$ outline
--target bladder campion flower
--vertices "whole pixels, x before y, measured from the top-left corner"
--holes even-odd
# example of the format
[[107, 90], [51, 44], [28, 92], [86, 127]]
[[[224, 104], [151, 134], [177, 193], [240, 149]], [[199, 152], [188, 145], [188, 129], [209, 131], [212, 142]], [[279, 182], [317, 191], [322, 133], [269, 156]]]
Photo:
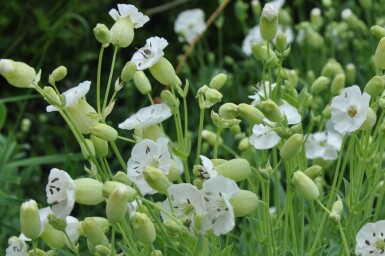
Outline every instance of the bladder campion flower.
[[137, 128], [141, 128], [143, 129], [159, 123], [167, 119], [172, 115], [170, 107], [164, 103], [160, 103], [162, 104], [157, 104], [146, 107], [141, 109], [135, 114], [131, 116], [118, 126], [121, 129], [131, 130]]
[[257, 83], [255, 87], [256, 87], [256, 91], [254, 95], [250, 95], [249, 98], [253, 100], [251, 104], [252, 106], [256, 106], [259, 103], [264, 99], [268, 99], [270, 96], [270, 87], [273, 91], [276, 86], [276, 83], [271, 84], [271, 86], [269, 86], [269, 81], [265, 81], [265, 83]]
[[136, 144], [133, 148], [131, 153], [131, 157], [128, 161], [127, 166], [127, 173], [128, 175], [140, 190], [143, 195], [156, 193], [157, 191], [149, 186], [145, 180], [143, 172], [145, 171], [147, 166], [151, 166], [156, 168], [162, 171], [167, 175], [169, 172], [171, 161], [171, 157], [167, 146], [169, 139], [164, 137], [160, 137], [156, 142], [146, 139]]
[[26, 255], [27, 250], [27, 246], [24, 239], [19, 238], [14, 236], [9, 239], [8, 242], [9, 245], [6, 250], [6, 256], [22, 256]]
[[145, 15], [144, 15], [140, 12], [138, 10], [134, 5], [126, 4], [118, 4], [118, 10], [114, 9], [114, 8], [110, 10], [109, 14], [115, 21], [120, 18], [129, 17], [134, 25], [134, 28], [139, 28], [149, 21], [149, 17]]
[[206, 25], [204, 19], [204, 12], [200, 9], [192, 9], [190, 10], [186, 10], [180, 13], [177, 18], [174, 25], [174, 30], [178, 35], [178, 39], [181, 43], [185, 41], [190, 44], [195, 40], [197, 36], [198, 36], [206, 30]]
[[307, 158], [314, 159], [321, 158], [325, 160], [334, 160], [338, 158], [338, 152], [340, 149], [342, 141], [340, 135], [334, 132], [326, 131], [321, 131], [323, 132], [318, 132], [310, 134], [305, 144], [305, 149]]
[[163, 38], [157, 37], [152, 37], [148, 39], [147, 38], [145, 46], [136, 51], [133, 56], [131, 60], [131, 61], [135, 62], [136, 66], [137, 66], [137, 70], [143, 70], [149, 68], [155, 64], [162, 58], [164, 54], [163, 50], [168, 44], [167, 40]]
[[75, 200], [75, 187], [74, 182], [70, 176], [64, 171], [56, 168], [52, 168], [48, 179], [48, 183], [46, 187], [47, 202], [52, 205], [51, 208], [53, 212], [57, 218], [62, 219], [66, 218], [71, 212], [74, 206]]
[[356, 85], [347, 88], [342, 91], [341, 95], [334, 97], [331, 104], [331, 119], [334, 124], [335, 130], [342, 134], [344, 134], [358, 130], [365, 120], [369, 106], [370, 96], [366, 93], [361, 94], [361, 89]]
[[200, 155], [200, 156], [202, 163], [203, 167], [202, 169], [202, 173], [200, 174], [201, 178], [205, 179], [209, 179], [214, 177], [217, 176], [217, 172], [216, 172], [213, 164], [211, 160], [208, 158], [202, 155]]
[[359, 231], [356, 236], [356, 246], [355, 251], [356, 255], [360, 255], [364, 256], [369, 255], [383, 255], [385, 251], [385, 220], [381, 220], [374, 223], [368, 223], [363, 226]]

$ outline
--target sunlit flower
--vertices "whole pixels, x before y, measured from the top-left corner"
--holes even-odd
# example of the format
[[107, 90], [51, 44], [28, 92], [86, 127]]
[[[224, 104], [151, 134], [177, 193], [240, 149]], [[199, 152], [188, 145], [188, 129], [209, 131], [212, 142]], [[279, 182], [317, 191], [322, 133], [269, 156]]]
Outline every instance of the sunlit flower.
[[169, 139], [164, 137], [160, 137], [156, 142], [146, 139], [136, 144], [133, 148], [131, 153], [131, 157], [128, 161], [127, 166], [127, 174], [140, 190], [143, 195], [148, 194], [153, 194], [157, 192], [156, 190], [150, 187], [147, 183], [144, 178], [143, 172], [145, 171], [147, 166], [151, 166], [157, 168], [162, 171], [167, 175], [169, 172], [171, 161], [171, 157], [167, 146]]
[[191, 10], [187, 10], [180, 13], [177, 18], [174, 25], [174, 30], [179, 36], [178, 38], [180, 42], [187, 41], [190, 45], [195, 39], [195, 38], [205, 31], [206, 27], [204, 16], [204, 12], [200, 9], [193, 9]]
[[27, 250], [27, 246], [24, 239], [23, 239], [16, 237], [11, 237], [8, 241], [9, 246], [7, 247], [6, 252], [6, 256], [22, 256], [26, 255]]
[[230, 203], [230, 199], [237, 194], [240, 190], [237, 184], [232, 180], [223, 176], [217, 176], [207, 180], [202, 184], [202, 189], [201, 191], [207, 211], [207, 215], [211, 228], [217, 236], [227, 233], [233, 229], [235, 225], [235, 217], [232, 205]]
[[131, 130], [137, 128], [141, 128], [143, 129], [162, 122], [168, 118], [172, 115], [170, 107], [164, 103], [160, 103], [162, 104], [157, 104], [146, 107], [141, 109], [135, 114], [131, 116], [118, 126], [118, 127], [122, 129]]
[[268, 99], [270, 96], [270, 87], [273, 91], [276, 86], [276, 83], [271, 84], [271, 86], [269, 86], [269, 81], [265, 81], [265, 83], [264, 84], [260, 83], [257, 83], [256, 86], [256, 91], [254, 95], [250, 95], [249, 98], [253, 100], [251, 104], [253, 106], [255, 106], [263, 100]]
[[262, 38], [260, 31], [260, 27], [261, 26], [257, 25], [256, 26], [250, 29], [248, 34], [244, 40], [242, 46], [242, 51], [248, 56], [250, 56], [252, 54], [252, 50], [251, 48], [253, 43], [263, 43], [264, 41]]
[[356, 85], [347, 88], [342, 91], [341, 95], [334, 97], [331, 104], [331, 119], [334, 124], [334, 127], [339, 133], [344, 134], [358, 130], [365, 120], [369, 106], [370, 96], [366, 93], [361, 94], [361, 89]]
[[52, 211], [58, 219], [62, 219], [66, 218], [71, 212], [74, 206], [75, 200], [75, 196], [74, 191], [75, 187], [74, 182], [67, 172], [60, 170], [56, 168], [52, 168], [50, 174], [48, 178], [48, 183], [46, 187], [47, 202], [52, 205]]
[[363, 226], [359, 231], [356, 236], [356, 246], [355, 251], [356, 255], [368, 256], [369, 255], [385, 255], [385, 220], [381, 220], [374, 223], [368, 223]]
[[118, 10], [114, 9], [114, 8], [110, 10], [109, 15], [116, 21], [118, 18], [129, 17], [134, 25], [134, 28], [139, 28], [149, 21], [149, 17], [145, 15], [144, 15], [140, 12], [138, 10], [134, 5], [128, 4], [118, 4]]
[[[207, 212], [202, 195], [198, 189], [194, 186], [190, 184], [184, 183], [180, 184], [174, 184], [169, 187], [168, 191], [173, 209], [171, 211], [169, 200], [165, 200], [162, 205], [164, 209], [170, 213], [174, 213], [177, 218], [181, 220], [188, 227], [192, 228], [194, 225], [194, 218], [196, 214], [200, 214], [205, 217]], [[163, 220], [169, 219], [168, 215], [161, 212]], [[206, 218], [205, 222], [207, 222], [202, 226], [203, 230], [207, 229], [208, 222]]]
[[152, 37], [148, 39], [147, 38], [145, 46], [136, 51], [133, 56], [131, 60], [132, 61], [136, 64], [137, 68], [137, 70], [143, 70], [149, 68], [159, 61], [163, 56], [164, 54], [163, 50], [168, 44], [167, 40], [163, 38], [157, 37]]

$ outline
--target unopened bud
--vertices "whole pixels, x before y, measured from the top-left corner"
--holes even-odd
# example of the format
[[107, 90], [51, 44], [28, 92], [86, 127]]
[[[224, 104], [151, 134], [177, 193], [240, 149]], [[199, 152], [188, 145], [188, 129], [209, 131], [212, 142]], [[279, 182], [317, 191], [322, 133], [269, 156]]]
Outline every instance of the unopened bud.
[[332, 207], [331, 212], [329, 215], [329, 218], [334, 221], [337, 222], [341, 221], [340, 220], [343, 209], [343, 203], [340, 197], [338, 196], [337, 200], [334, 202]]
[[155, 241], [156, 235], [156, 231], [154, 225], [150, 219], [147, 215], [143, 213], [138, 212], [132, 217], [131, 222], [134, 234], [138, 241], [139, 241], [144, 244], [151, 244]]
[[374, 59], [374, 63], [376, 68], [380, 70], [384, 70], [385, 68], [385, 37], [380, 40], [380, 41], [375, 52]]
[[162, 99], [170, 108], [172, 113], [176, 113], [179, 107], [180, 103], [179, 99], [174, 96], [174, 94], [168, 90], [163, 90], [160, 95]]
[[378, 76], [374, 76], [366, 85], [364, 89], [364, 92], [368, 93], [371, 97], [372, 98], [374, 98], [381, 94], [384, 90], [385, 84], [384, 78], [383, 80], [382, 77]]
[[118, 171], [112, 178], [113, 181], [116, 181], [124, 184], [128, 186], [131, 186], [132, 185], [132, 181], [130, 179], [127, 174], [121, 171]]
[[[203, 130], [202, 133], [202, 138], [206, 141], [207, 141], [209, 145], [214, 146], [216, 145], [216, 134], [214, 132], [207, 130]], [[223, 139], [221, 138], [219, 138], [219, 144], [220, 146], [223, 142]]]
[[354, 84], [355, 81], [356, 69], [355, 65], [351, 63], [350, 63], [348, 64], [347, 64], [345, 69], [346, 73], [346, 83], [349, 84]]
[[318, 177], [322, 174], [322, 167], [318, 165], [314, 165], [310, 167], [305, 170], [304, 172], [307, 176], [313, 180]]
[[28, 200], [30, 201], [25, 202], [21, 205], [20, 212], [20, 222], [21, 232], [27, 237], [31, 239], [35, 239], [35, 238], [39, 237], [41, 230], [41, 222], [39, 214], [39, 210], [36, 201], [32, 200]]
[[180, 178], [181, 173], [177, 164], [174, 159], [171, 159], [170, 169], [168, 174], [167, 176], [169, 181], [172, 182], [178, 180], [179, 176]]
[[82, 228], [88, 240], [94, 245], [103, 245], [108, 246], [109, 244], [108, 238], [106, 236], [103, 229], [95, 219], [91, 217], [86, 217], [81, 223]]
[[241, 140], [238, 145], [238, 149], [241, 151], [248, 149], [250, 145], [249, 140], [250, 139], [246, 137], [242, 139]]
[[110, 256], [111, 254], [111, 252], [110, 245], [103, 245], [99, 244], [95, 246], [94, 250], [95, 256]]
[[368, 107], [368, 111], [367, 112], [365, 121], [362, 124], [360, 128], [360, 130], [368, 130], [372, 128], [375, 125], [377, 116], [376, 115], [376, 114], [372, 108]]
[[232, 103], [224, 103], [219, 109], [219, 114], [222, 118], [227, 119], [232, 119], [237, 117], [238, 115], [238, 107], [236, 104]]
[[282, 120], [282, 115], [281, 111], [275, 102], [270, 99], [264, 101], [263, 102], [262, 100], [260, 108], [262, 112], [266, 118], [273, 122], [278, 122]]
[[345, 84], [345, 75], [344, 73], [340, 73], [336, 75], [332, 81], [330, 88], [331, 93], [334, 95], [338, 95], [343, 88], [344, 90]]
[[249, 163], [247, 160], [240, 158], [236, 159], [233, 159], [225, 162], [216, 166], [215, 165], [215, 170], [221, 175], [229, 178], [237, 182], [246, 179], [251, 173], [251, 168]]
[[83, 143], [80, 144], [82, 154], [85, 159], [90, 159], [92, 156], [95, 157], [95, 149], [92, 140], [88, 139], [85, 139], [85, 144]]
[[49, 82], [51, 85], [58, 81], [62, 80], [67, 74], [67, 68], [63, 66], [60, 66], [54, 70], [49, 76]]
[[383, 38], [384, 36], [385, 38], [385, 28], [378, 25], [373, 25], [375, 26], [372, 26], [370, 30], [373, 35], [379, 39]]
[[28, 65], [22, 62], [16, 62], [12, 60], [8, 59], [0, 59], [0, 75], [1, 75], [6, 79], [8, 83], [16, 87], [23, 88], [33, 88], [32, 83], [33, 83], [36, 76], [36, 73], [34, 69]]
[[[137, 71], [137, 68], [135, 62], [131, 61], [130, 61], [126, 63], [121, 72], [121, 77], [120, 77], [123, 82], [127, 82], [133, 79], [134, 75]], [[137, 89], [143, 94], [147, 94], [148, 92], [143, 93], [139, 88]], [[150, 85], [150, 89], [149, 92], [151, 90], [151, 86]], [[147, 91], [147, 88], [145, 88], [146, 90], [144, 91]]]
[[205, 95], [207, 101], [212, 105], [220, 102], [222, 98], [222, 95], [218, 90], [210, 88], [206, 90]]
[[114, 45], [119, 47], [124, 48], [130, 45], [134, 37], [134, 25], [129, 16], [125, 16], [127, 17], [119, 17], [117, 18], [115, 23], [110, 30], [111, 38], [110, 42]]
[[163, 224], [166, 229], [168, 234], [172, 236], [176, 236], [181, 234], [182, 232], [183, 234], [183, 227], [180, 227], [182, 226], [174, 221], [175, 220], [170, 219], [166, 219], [163, 223]]
[[149, 69], [151, 73], [158, 82], [164, 85], [168, 86], [172, 86], [176, 83], [177, 77], [174, 69], [172, 65], [168, 60], [163, 57], [159, 60], [159, 61], [149, 68]]
[[222, 73], [221, 73], [212, 78], [212, 80], [210, 82], [209, 87], [211, 87], [213, 89], [220, 90], [226, 82], [227, 80], [227, 75]]
[[274, 38], [277, 32], [278, 28], [278, 11], [274, 6], [274, 5], [267, 3], [264, 7], [262, 11], [262, 14], [260, 20], [260, 30], [262, 38], [269, 42], [270, 41]]
[[310, 20], [313, 27], [317, 30], [321, 27], [322, 27], [323, 23], [323, 19], [321, 14], [321, 10], [318, 8], [313, 8], [311, 11], [310, 16]]
[[103, 185], [102, 183], [94, 179], [90, 178], [82, 178], [74, 180], [75, 188], [75, 201], [80, 204], [89, 205], [96, 205], [104, 201], [104, 199], [102, 195], [102, 191]]
[[329, 78], [324, 76], [320, 76], [312, 83], [311, 87], [311, 91], [313, 94], [317, 94], [321, 92], [322, 91], [327, 88], [330, 82], [330, 80]]
[[321, 73], [322, 76], [325, 76], [330, 78], [334, 78], [334, 76], [338, 74], [343, 73], [343, 69], [340, 63], [339, 63], [334, 59], [330, 59], [325, 65], [322, 70]]
[[252, 106], [248, 104], [242, 103], [238, 105], [238, 111], [239, 115], [245, 119], [251, 124], [261, 124], [265, 116], [264, 116], [262, 112], [253, 106]]
[[[102, 191], [102, 196], [105, 198], [109, 198], [114, 190], [118, 188], [119, 186], [124, 185], [123, 183], [116, 181], [107, 181], [103, 184]], [[137, 195], [137, 191], [133, 188], [129, 186], [126, 185], [125, 184], [128, 195], [128, 202], [132, 202]], [[127, 174], [126, 175], [127, 177]]]
[[136, 71], [133, 76], [133, 81], [136, 88], [144, 95], [145, 95], [151, 92], [152, 89], [151, 84], [149, 80], [143, 71]]
[[109, 30], [106, 26], [106, 25], [98, 23], [93, 30], [95, 37], [99, 43], [101, 43], [104, 48], [108, 47], [111, 40], [111, 35]]
[[279, 52], [283, 52], [286, 49], [287, 45], [287, 38], [286, 34], [282, 33], [279, 33], [276, 37], [276, 47]]
[[240, 190], [237, 194], [230, 199], [230, 202], [233, 208], [235, 217], [241, 217], [249, 215], [252, 212], [257, 208], [259, 200], [256, 194], [250, 191], [246, 190]]
[[304, 141], [303, 139], [303, 135], [301, 134], [294, 134], [284, 143], [280, 150], [280, 155], [282, 159], [287, 160], [297, 155], [299, 152]]
[[170, 185], [170, 183], [166, 174], [161, 170], [157, 168], [148, 165], [143, 173], [144, 178], [150, 187], [156, 190], [160, 193], [165, 193]]
[[108, 142], [105, 140], [97, 137], [91, 134], [90, 138], [94, 146], [96, 155], [100, 157], [106, 157], [108, 154], [108, 150], [109, 150], [108, 146]]
[[107, 141], [112, 141], [116, 140], [118, 136], [118, 132], [112, 127], [106, 124], [100, 123], [98, 123], [92, 127], [91, 131], [92, 135], [96, 136], [97, 137], [103, 139]]
[[292, 182], [296, 188], [299, 193], [303, 195], [306, 199], [311, 200], [316, 200], [319, 196], [319, 191], [316, 185], [311, 178], [310, 178], [302, 172], [300, 171], [296, 171], [293, 175]]
[[127, 211], [127, 205], [129, 197], [127, 186], [123, 184], [120, 185], [116, 187], [112, 192], [109, 197], [106, 204], [106, 211], [107, 219], [113, 224], [117, 223], [118, 222], [123, 219]]
[[44, 230], [40, 237], [44, 242], [46, 244], [51, 248], [54, 249], [58, 249], [62, 248], [66, 245], [65, 240], [65, 234], [61, 231], [58, 230], [54, 228], [48, 223], [45, 226]]

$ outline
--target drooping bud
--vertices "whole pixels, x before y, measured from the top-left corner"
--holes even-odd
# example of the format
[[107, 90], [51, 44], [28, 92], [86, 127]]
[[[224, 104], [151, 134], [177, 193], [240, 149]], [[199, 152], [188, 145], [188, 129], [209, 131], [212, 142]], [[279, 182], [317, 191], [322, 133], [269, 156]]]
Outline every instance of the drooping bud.
[[[385, 37], [380, 40], [380, 41], [375, 52], [374, 59], [374, 63], [376, 68], [380, 70], [384, 70], [385, 68]], [[0, 69], [1, 71], [1, 67]]]
[[286, 34], [282, 33], [279, 33], [276, 37], [276, 47], [279, 52], [283, 52], [286, 49], [287, 45], [287, 38]]
[[219, 114], [222, 118], [227, 119], [232, 119], [237, 117], [238, 115], [238, 107], [236, 104], [232, 103], [224, 103], [219, 109]]
[[333, 203], [332, 207], [331, 212], [329, 215], [329, 218], [334, 221], [337, 222], [341, 221], [340, 220], [343, 209], [343, 203], [340, 197], [337, 195], [338, 196], [337, 200]]
[[160, 95], [162, 99], [170, 108], [172, 113], [175, 114], [179, 108], [180, 103], [179, 99], [174, 96], [175, 95], [170, 92], [172, 91], [167, 90], [163, 90]]
[[221, 73], [212, 78], [212, 80], [210, 82], [209, 87], [211, 87], [213, 89], [220, 90], [226, 82], [227, 80], [227, 75], [222, 73]]
[[103, 185], [102, 183], [94, 179], [90, 178], [82, 178], [74, 180], [75, 188], [75, 202], [86, 205], [96, 205], [104, 201], [104, 199], [102, 195], [102, 191]]
[[261, 102], [260, 108], [262, 112], [266, 118], [273, 122], [278, 122], [282, 120], [282, 115], [281, 111], [275, 102], [270, 99], [266, 100]]
[[385, 38], [385, 28], [378, 25], [373, 25], [375, 26], [372, 26], [370, 30], [373, 35], [375, 36], [379, 39], [383, 38], [384, 36]]
[[116, 181], [124, 184], [128, 186], [131, 186], [132, 185], [132, 181], [130, 179], [127, 174], [121, 171], [118, 171], [112, 178], [113, 181]]
[[45, 226], [44, 230], [40, 237], [44, 242], [46, 244], [51, 248], [54, 249], [59, 249], [64, 247], [66, 243], [65, 242], [65, 234], [61, 231], [58, 230], [54, 228], [48, 223]]
[[374, 98], [381, 94], [384, 90], [385, 84], [384, 78], [383, 80], [382, 77], [378, 76], [374, 76], [366, 85], [364, 89], [364, 92], [368, 93], [371, 97], [372, 98]]
[[230, 202], [233, 208], [235, 217], [241, 217], [249, 215], [249, 214], [257, 208], [259, 200], [256, 194], [250, 191], [246, 190], [240, 190], [237, 194], [230, 199]]
[[28, 65], [22, 62], [16, 62], [12, 60], [8, 59], [0, 59], [0, 75], [1, 75], [6, 79], [8, 83], [16, 87], [23, 88], [33, 88], [32, 83], [33, 83], [36, 76], [36, 73], [34, 69]]
[[306, 199], [311, 200], [316, 200], [319, 196], [319, 191], [314, 181], [302, 172], [300, 171], [296, 171], [293, 175], [292, 182], [296, 188], [299, 193], [303, 195]]
[[282, 159], [287, 160], [297, 155], [299, 152], [304, 141], [303, 136], [302, 134], [294, 134], [284, 143], [280, 150], [280, 155]]
[[215, 104], [220, 102], [222, 98], [222, 95], [218, 90], [210, 88], [208, 89], [207, 89], [205, 93], [206, 101], [208, 101], [210, 105], [211, 106]]
[[106, 204], [106, 211], [107, 219], [113, 224], [117, 223], [118, 222], [123, 219], [127, 211], [127, 205], [129, 197], [127, 186], [123, 184], [120, 185], [116, 187], [112, 192], [109, 197]]
[[332, 81], [330, 88], [330, 90], [333, 95], [337, 95], [341, 93], [339, 92], [344, 88], [345, 84], [345, 75], [344, 73], [340, 73], [336, 75]]
[[[102, 196], [107, 199], [108, 199], [113, 191], [117, 188], [123, 184], [123, 183], [115, 181], [106, 181], [103, 185], [102, 192]], [[137, 191], [133, 188], [129, 186], [126, 185], [126, 189], [128, 194], [128, 202], [132, 202], [137, 195]], [[127, 174], [126, 175], [127, 177]]]
[[[126, 63], [121, 72], [121, 79], [123, 82], [127, 82], [133, 79], [134, 75], [137, 71], [137, 68], [135, 62], [131, 61], [130, 61]], [[144, 93], [138, 88], [138, 89], [142, 94], [146, 94], [149, 92], [145, 93]], [[150, 89], [151, 91], [151, 87], [150, 85]]]
[[90, 138], [94, 146], [96, 155], [103, 158], [104, 156], [105, 158], [108, 154], [108, 150], [109, 150], [108, 146], [108, 142], [107, 141], [97, 137], [93, 135], [91, 135]]
[[354, 84], [355, 80], [356, 72], [356, 68], [354, 64], [352, 63], [348, 63], [350, 64], [347, 64], [345, 68], [346, 74], [346, 83], [349, 84]]
[[248, 104], [242, 103], [238, 105], [238, 111], [239, 115], [245, 119], [251, 124], [261, 124], [264, 118], [264, 116], [262, 112], [253, 106], [252, 106]]
[[111, 36], [111, 40], [110, 42], [114, 45], [118, 47], [124, 48], [130, 45], [133, 40], [134, 36], [134, 25], [129, 16], [125, 16], [127, 17], [119, 17], [117, 18], [115, 23], [112, 27], [110, 31]]
[[367, 112], [365, 121], [364, 121], [359, 129], [362, 130], [368, 130], [372, 128], [375, 125], [377, 117], [376, 114], [372, 108], [368, 107], [368, 111]]
[[100, 226], [98, 222], [93, 218], [87, 217], [81, 223], [82, 228], [87, 238], [94, 246], [99, 245], [104, 245], [108, 247], [109, 243], [108, 239], [104, 233], [102, 226]]
[[171, 185], [166, 174], [162, 171], [159, 169], [152, 166], [147, 166], [144, 172], [143, 173], [144, 178], [150, 187], [156, 190], [160, 193], [165, 193], [170, 185]]
[[80, 145], [82, 154], [84, 158], [88, 160], [89, 159], [93, 156], [94, 158], [95, 156], [95, 149], [92, 140], [88, 139], [85, 139], [85, 143], [81, 143]]
[[277, 32], [278, 28], [278, 11], [272, 4], [266, 3], [262, 11], [262, 14], [260, 20], [260, 30], [262, 38], [269, 42], [270, 41], [274, 38]]
[[36, 201], [32, 200], [28, 200], [30, 201], [25, 202], [21, 205], [20, 212], [20, 222], [21, 232], [27, 237], [31, 239], [35, 239], [35, 238], [39, 237], [41, 229], [41, 222], [39, 214], [39, 210]]
[[98, 23], [93, 30], [95, 37], [99, 43], [101, 43], [104, 48], [108, 47], [110, 42], [111, 42], [111, 34], [109, 30], [106, 26], [106, 25]]
[[236, 159], [233, 159], [220, 164], [216, 166], [215, 165], [215, 170], [221, 175], [229, 178], [237, 182], [246, 179], [251, 173], [251, 168], [249, 163], [247, 160], [240, 158]]
[[58, 81], [62, 80], [67, 74], [67, 68], [63, 66], [60, 66], [54, 70], [53, 71], [49, 76], [49, 82], [51, 85]]
[[150, 244], [154, 242], [156, 237], [156, 233], [155, 226], [147, 215], [143, 213], [138, 212], [132, 217], [131, 222], [134, 234], [138, 241], [142, 242], [144, 244]]
[[311, 91], [313, 94], [317, 94], [326, 89], [330, 82], [330, 80], [329, 78], [324, 76], [320, 76], [312, 83], [311, 87]]
[[154, 78], [160, 83], [167, 86], [172, 86], [176, 83], [177, 77], [174, 69], [172, 65], [166, 58], [162, 57], [159, 61], [149, 68], [150, 71]]
[[112, 127], [106, 124], [102, 123], [98, 123], [92, 127], [91, 130], [92, 135], [93, 135], [101, 139], [108, 141], [114, 141], [116, 140], [118, 136], [118, 132]]
[[314, 165], [310, 167], [305, 170], [304, 172], [307, 176], [313, 180], [318, 177], [322, 174], [322, 167], [318, 165]]

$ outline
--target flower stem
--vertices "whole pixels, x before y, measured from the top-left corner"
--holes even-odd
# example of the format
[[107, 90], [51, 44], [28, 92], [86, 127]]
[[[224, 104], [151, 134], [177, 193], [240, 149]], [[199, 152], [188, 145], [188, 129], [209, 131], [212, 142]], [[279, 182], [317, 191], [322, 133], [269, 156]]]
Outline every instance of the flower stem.
[[104, 47], [102, 46], [100, 50], [98, 62], [97, 75], [97, 85], [96, 90], [97, 110], [99, 115], [101, 115], [101, 109], [100, 96], [100, 92], [101, 74], [101, 70], [103, 55], [104, 51]]
[[201, 108], [200, 111], [199, 127], [198, 131], [198, 135], [197, 150], [195, 165], [199, 163], [199, 160], [201, 149], [202, 135], [203, 125], [205, 110], [204, 108]]
[[110, 89], [112, 78], [114, 68], [116, 59], [117, 52], [119, 48], [120, 47], [115, 47], [114, 50], [112, 61], [110, 72], [108, 80], [107, 87], [105, 94], [102, 110], [103, 114], [103, 119], [105, 118], [104, 113], [108, 99], [108, 97]]

